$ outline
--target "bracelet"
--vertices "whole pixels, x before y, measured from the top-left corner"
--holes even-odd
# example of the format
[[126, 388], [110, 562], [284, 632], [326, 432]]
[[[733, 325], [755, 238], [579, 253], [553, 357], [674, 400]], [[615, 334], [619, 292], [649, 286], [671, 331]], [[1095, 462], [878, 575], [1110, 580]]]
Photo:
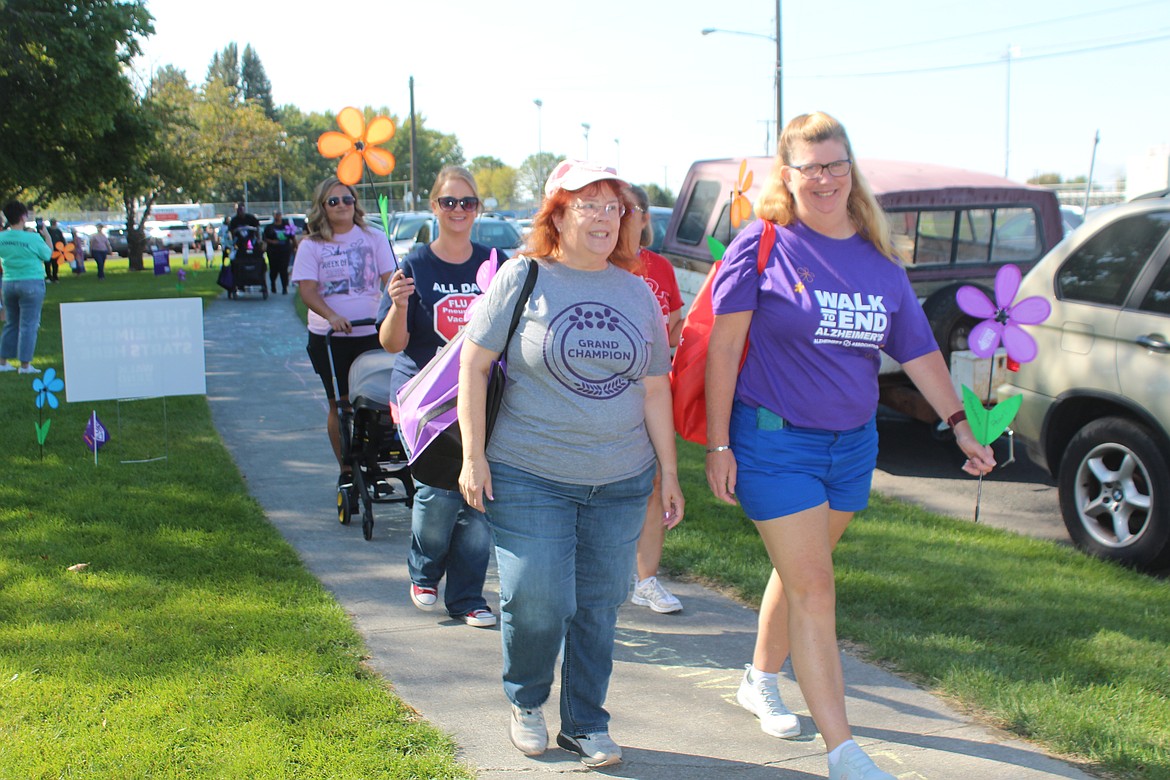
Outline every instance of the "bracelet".
[[946, 423], [952, 430], [958, 423], [967, 419], [966, 413], [964, 409], [961, 409], [947, 418]]
[[720, 445], [722, 446], [710, 447], [706, 448], [706, 454], [712, 454], [720, 452], [727, 451], [731, 449], [730, 445]]

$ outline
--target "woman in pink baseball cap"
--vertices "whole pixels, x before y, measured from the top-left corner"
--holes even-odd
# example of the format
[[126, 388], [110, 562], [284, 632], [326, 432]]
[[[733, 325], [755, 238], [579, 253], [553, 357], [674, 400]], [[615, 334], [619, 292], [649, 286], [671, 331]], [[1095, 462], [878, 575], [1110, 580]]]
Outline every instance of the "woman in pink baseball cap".
[[[669, 384], [669, 348], [658, 302], [646, 284], [631, 272], [636, 257], [618, 235], [636, 215], [627, 212], [627, 186], [612, 169], [576, 160], [559, 163], [545, 186], [546, 199], [535, 219], [524, 254], [504, 265], [471, 316], [462, 353], [459, 389], [459, 416], [465, 458], [459, 485], [469, 506], [485, 509], [496, 545], [501, 597], [504, 691], [511, 705], [509, 737], [525, 755], [540, 755], [549, 745], [542, 707], [549, 695], [562, 649], [559, 747], [578, 754], [588, 767], [611, 765], [621, 761], [621, 749], [609, 734], [609, 714], [604, 706], [610, 678], [617, 612], [628, 594], [636, 547], [656, 469], [660, 467], [663, 521], [673, 527], [683, 516], [683, 498], [678, 480]], [[488, 370], [507, 345], [508, 378], [499, 415], [487, 444], [485, 413]], [[525, 282], [533, 272], [537, 278], [512, 339], [508, 328]]]

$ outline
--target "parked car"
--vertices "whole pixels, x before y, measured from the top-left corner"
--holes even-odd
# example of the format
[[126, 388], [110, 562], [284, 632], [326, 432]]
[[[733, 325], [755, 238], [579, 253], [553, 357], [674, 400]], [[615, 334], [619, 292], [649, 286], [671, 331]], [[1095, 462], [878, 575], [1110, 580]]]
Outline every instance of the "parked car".
[[106, 226], [105, 231], [111, 246], [111, 252], [122, 257], [129, 257], [129, 252], [128, 239], [126, 233], [126, 228], [124, 224], [120, 225], [111, 224]]
[[1036, 462], [1047, 469], [1057, 481], [1062, 518], [1075, 545], [1091, 554], [1148, 570], [1170, 566], [1170, 260], [1170, 198], [1133, 201], [1089, 216], [1084, 225], [1048, 254], [1024, 278], [1016, 300], [1036, 295], [1050, 299], [1054, 311], [1044, 324], [1027, 328], [1039, 346], [1037, 358], [1010, 376], [999, 397], [1024, 396], [1012, 429]]
[[185, 221], [147, 221], [144, 225], [148, 246], [168, 249], [172, 251], [181, 251], [185, 245], [190, 246], [194, 245], [194, 233]]
[[[438, 235], [439, 225], [437, 218], [429, 212], [399, 212], [391, 217], [390, 233], [392, 246], [397, 257], [403, 257], [418, 243], [431, 241]], [[523, 243], [523, 238], [515, 222], [495, 215], [477, 218], [471, 230], [471, 240], [497, 250], [504, 258], [511, 257]]]
[[650, 206], [651, 227], [653, 231], [653, 237], [652, 241], [648, 247], [653, 252], [660, 253], [663, 245], [667, 230], [673, 211], [671, 208], [659, 206]]

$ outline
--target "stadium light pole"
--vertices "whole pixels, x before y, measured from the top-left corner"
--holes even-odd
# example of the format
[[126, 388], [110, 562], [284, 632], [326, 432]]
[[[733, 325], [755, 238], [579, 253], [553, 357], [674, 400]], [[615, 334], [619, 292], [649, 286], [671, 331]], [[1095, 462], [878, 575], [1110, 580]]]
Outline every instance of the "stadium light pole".
[[589, 160], [589, 133], [592, 126], [588, 123], [582, 122], [581, 125], [584, 131], [585, 149], [585, 160]]
[[775, 68], [774, 79], [775, 101], [775, 119], [778, 137], [783, 127], [782, 120], [783, 113], [782, 106], [782, 69], [781, 0], [776, 0], [775, 17], [776, 30], [774, 36], [765, 34], [717, 28], [704, 28], [700, 33], [705, 36], [714, 33], [722, 33], [761, 38], [772, 41], [775, 46]]

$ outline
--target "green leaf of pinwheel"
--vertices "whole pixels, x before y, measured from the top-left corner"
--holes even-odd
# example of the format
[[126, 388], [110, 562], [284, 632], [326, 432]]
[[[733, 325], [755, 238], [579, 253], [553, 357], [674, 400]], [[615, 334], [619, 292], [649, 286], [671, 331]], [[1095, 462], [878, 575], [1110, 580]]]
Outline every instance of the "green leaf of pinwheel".
[[43, 445], [47, 437], [51, 421], [50, 419], [44, 421], [43, 425], [39, 423], [34, 422], [36, 430], [38, 445]]
[[978, 397], [969, 387], [963, 386], [963, 402], [969, 424], [976, 440], [983, 445], [988, 445], [1000, 437], [1010, 424], [1018, 412], [1022, 399], [1021, 395], [1013, 396], [999, 403], [990, 410], [985, 409]]
[[384, 232], [389, 240], [391, 239], [390, 232], [390, 220], [388, 214], [388, 197], [383, 194], [379, 194], [377, 200], [383, 228]]
[[725, 245], [712, 236], [708, 236], [707, 239], [707, 245], [715, 262], [719, 262], [722, 258], [726, 249]]

